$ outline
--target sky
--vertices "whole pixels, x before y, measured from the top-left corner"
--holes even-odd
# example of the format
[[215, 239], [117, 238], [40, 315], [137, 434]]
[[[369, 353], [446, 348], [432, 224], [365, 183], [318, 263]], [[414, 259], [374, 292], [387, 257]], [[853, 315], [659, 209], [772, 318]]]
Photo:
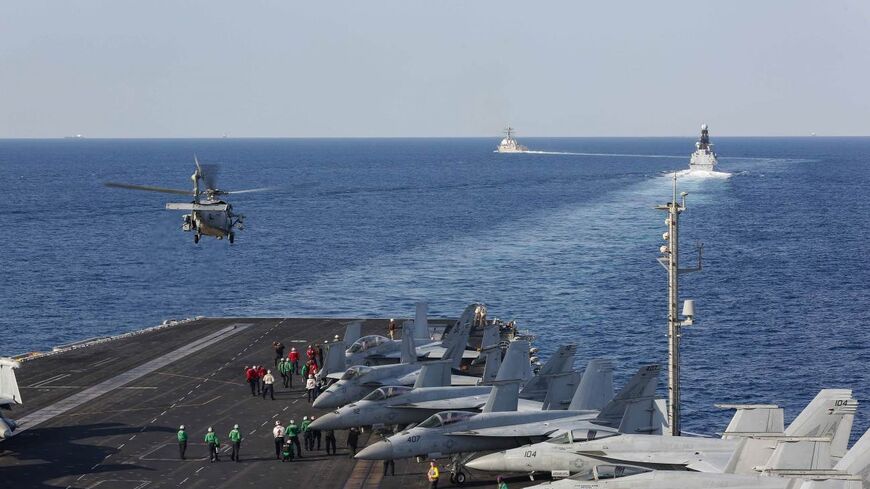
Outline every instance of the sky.
[[525, 136], [694, 136], [701, 121], [709, 124], [715, 136], [870, 135], [870, 3], [866, 0], [599, 1], [415, 0], [352, 1], [100, 0], [8, 0], [0, 3], [0, 138], [85, 137], [497, 137], [508, 123]]

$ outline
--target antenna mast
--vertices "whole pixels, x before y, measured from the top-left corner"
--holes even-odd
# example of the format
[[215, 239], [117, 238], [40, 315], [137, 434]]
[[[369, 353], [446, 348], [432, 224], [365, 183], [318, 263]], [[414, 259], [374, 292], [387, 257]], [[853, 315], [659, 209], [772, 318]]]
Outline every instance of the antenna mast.
[[662, 235], [667, 244], [660, 247], [661, 256], [657, 260], [668, 272], [668, 380], [668, 418], [671, 435], [677, 436], [681, 435], [680, 422], [680, 349], [681, 327], [693, 325], [694, 315], [694, 306], [693, 301], [687, 299], [684, 305], [683, 315], [686, 319], [680, 320], [677, 310], [679, 299], [679, 274], [700, 271], [703, 245], [698, 245], [698, 262], [696, 267], [679, 269], [679, 216], [686, 208], [685, 198], [688, 194], [684, 191], [680, 196], [682, 201], [677, 202], [677, 177], [674, 171], [673, 184], [673, 196], [672, 201], [655, 208], [667, 212], [668, 216], [665, 221], [668, 231]]

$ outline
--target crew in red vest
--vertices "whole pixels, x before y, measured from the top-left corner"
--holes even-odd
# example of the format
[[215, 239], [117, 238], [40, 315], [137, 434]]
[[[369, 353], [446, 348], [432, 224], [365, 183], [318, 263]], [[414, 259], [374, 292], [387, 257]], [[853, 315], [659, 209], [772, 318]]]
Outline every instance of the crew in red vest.
[[288, 354], [288, 358], [293, 366], [293, 373], [299, 373], [299, 354], [294, 346]]
[[255, 369], [247, 366], [245, 368], [245, 380], [249, 383], [251, 391], [252, 396], [256, 396], [256, 394], [258, 383], [258, 377]]

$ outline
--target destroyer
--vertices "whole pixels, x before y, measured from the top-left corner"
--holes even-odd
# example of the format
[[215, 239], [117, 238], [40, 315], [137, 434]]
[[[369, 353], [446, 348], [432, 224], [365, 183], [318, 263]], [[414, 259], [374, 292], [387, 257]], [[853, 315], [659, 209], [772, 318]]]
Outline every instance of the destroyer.
[[528, 151], [527, 147], [520, 144], [518, 142], [513, 136], [514, 129], [510, 127], [505, 128], [506, 137], [501, 140], [501, 141], [495, 152], [502, 153], [523, 153]]
[[691, 156], [690, 163], [690, 170], [697, 171], [713, 172], [718, 162], [716, 154], [713, 149], [713, 144], [709, 141], [708, 126], [705, 124], [701, 124], [701, 135], [699, 139], [696, 143], [696, 149]]

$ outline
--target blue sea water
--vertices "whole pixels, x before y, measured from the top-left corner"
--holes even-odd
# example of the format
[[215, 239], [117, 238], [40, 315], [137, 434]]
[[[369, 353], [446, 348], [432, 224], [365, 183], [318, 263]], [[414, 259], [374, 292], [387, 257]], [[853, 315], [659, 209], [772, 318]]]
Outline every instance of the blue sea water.
[[[666, 360], [666, 274], [656, 261], [665, 214], [652, 208], [671, 197], [669, 171], [685, 168], [694, 140], [677, 138], [633, 139], [525, 139], [521, 141], [536, 150], [582, 154], [494, 154], [492, 139], [150, 140], [0, 140], [0, 193], [3, 197], [0, 299], [3, 355], [48, 348], [62, 342], [144, 328], [171, 317], [237, 315], [409, 317], [416, 299], [429, 300], [431, 314], [455, 316], [472, 300], [487, 302], [491, 315], [514, 320], [536, 334], [544, 356], [566, 340], [579, 344], [578, 367], [594, 356], [616, 359], [619, 384], [642, 363]], [[684, 255], [697, 240], [705, 243], [704, 271], [683, 277], [683, 297], [695, 298], [698, 323], [683, 334], [685, 430], [707, 433], [722, 431], [730, 414], [713, 408], [715, 402], [774, 402], [786, 407], [788, 420], [822, 387], [850, 387], [865, 404], [870, 392], [868, 221], [870, 138], [719, 138], [720, 166], [731, 178], [681, 179], [679, 188], [690, 193], [681, 222]], [[275, 186], [276, 191], [235, 196], [230, 202], [248, 219], [235, 244], [207, 239], [197, 245], [180, 229], [181, 213], [162, 210], [175, 196], [108, 189], [101, 182], [118, 181], [188, 188], [194, 152], [204, 162], [221, 164], [220, 182], [226, 189]], [[868, 428], [867, 409], [859, 409], [855, 434]]]

